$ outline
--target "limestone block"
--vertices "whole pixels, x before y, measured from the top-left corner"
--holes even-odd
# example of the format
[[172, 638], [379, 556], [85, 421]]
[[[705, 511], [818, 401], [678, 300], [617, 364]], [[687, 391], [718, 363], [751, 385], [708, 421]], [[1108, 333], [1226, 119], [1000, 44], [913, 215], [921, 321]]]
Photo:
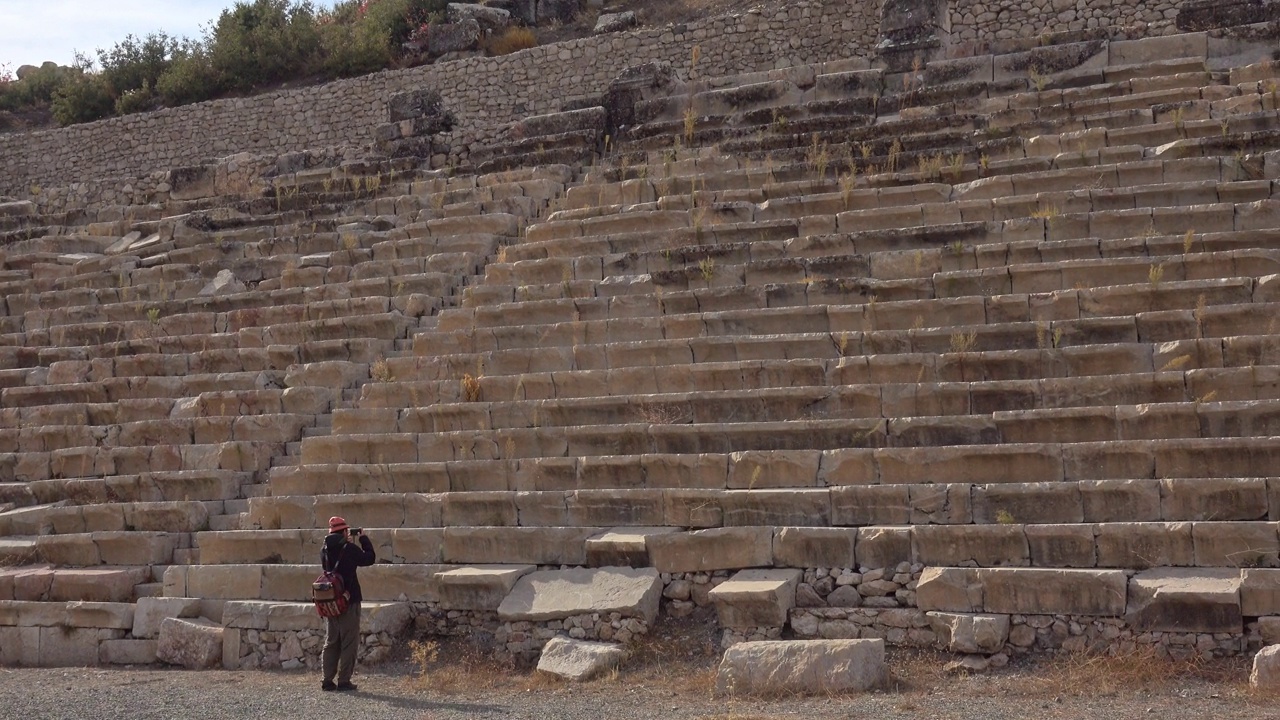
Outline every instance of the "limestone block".
[[167, 618], [162, 621], [156, 652], [157, 659], [166, 663], [183, 666], [188, 669], [211, 669], [221, 665], [224, 627], [203, 619], [189, 619]]
[[1135, 522], [1158, 521], [1163, 518], [1161, 507], [1159, 480], [1088, 480], [1079, 483], [1083, 507], [1083, 522]]
[[909, 522], [911, 515], [908, 485], [874, 485], [862, 486], [854, 485], [831, 488], [831, 520], [833, 525], [852, 526], [903, 524]]
[[968, 524], [973, 522], [972, 499], [972, 485], [961, 483], [934, 485], [909, 485], [911, 512], [910, 523], [915, 524]]
[[135, 618], [135, 605], [131, 603], [122, 603], [79, 601], [66, 603], [65, 609], [68, 624], [75, 627], [132, 630]]
[[152, 598], [144, 597], [138, 599], [134, 615], [132, 633], [135, 638], [152, 639], [159, 637], [160, 626], [163, 620], [171, 617], [180, 618], [191, 618], [198, 617], [200, 612], [200, 600], [195, 598], [175, 597], [166, 597]]
[[195, 534], [195, 542], [200, 551], [200, 559], [203, 564], [258, 563], [298, 563], [314, 561], [314, 557], [303, 558], [303, 535], [298, 529], [267, 531], [235, 531], [203, 532]]
[[1241, 606], [1241, 575], [1239, 570], [1223, 568], [1155, 568], [1136, 574], [1129, 583], [1127, 621], [1138, 631], [1201, 632], [1209, 633], [1224, 632], [1240, 633], [1243, 629]]
[[734, 527], [652, 536], [646, 540], [652, 565], [661, 572], [699, 572], [713, 570], [772, 566], [772, 551], [773, 529], [769, 527]]
[[[260, 584], [257, 595], [243, 596], [234, 599], [254, 599], [301, 602], [309, 599], [311, 582], [321, 573], [319, 565], [282, 565], [263, 565], [257, 572]], [[204, 566], [195, 566], [189, 571], [188, 584], [206, 569]], [[359, 572], [363, 591], [365, 586], [365, 578], [370, 568], [362, 568]], [[229, 568], [216, 568], [216, 570], [225, 570]]]
[[167, 565], [173, 563], [173, 555], [178, 543], [179, 535], [159, 532], [111, 531], [92, 533], [92, 540], [97, 548], [103, 563], [122, 566]]
[[1251, 686], [1257, 688], [1265, 690], [1273, 690], [1280, 686], [1280, 645], [1270, 645], [1263, 648], [1255, 655], [1249, 680]]
[[806, 568], [816, 567], [831, 568], [856, 568], [855, 554], [857, 529], [844, 528], [784, 527], [775, 532], [773, 543], [773, 565], [777, 567]]
[[873, 569], [893, 567], [903, 562], [911, 562], [913, 557], [912, 527], [869, 527], [858, 529], [855, 551], [858, 566]]
[[822, 451], [817, 480], [819, 484], [833, 487], [848, 485], [869, 485], [877, 482], [877, 474], [874, 451], [869, 449], [848, 448]]
[[1136, 569], [1166, 566], [1189, 566], [1195, 564], [1195, 557], [1191, 523], [1103, 523], [1096, 526], [1097, 566], [1102, 567]]
[[0, 624], [20, 626], [36, 626], [43, 627], [66, 626], [70, 625], [65, 603], [61, 603], [30, 601], [7, 601], [0, 605]]
[[[431, 602], [439, 599], [436, 585], [433, 579], [440, 566], [417, 564], [408, 565], [398, 564], [379, 564], [360, 570], [360, 579], [362, 592], [365, 599], [375, 601], [393, 601], [403, 599], [415, 602]], [[309, 581], [305, 587], [309, 588]]]
[[740, 571], [728, 580], [712, 589], [709, 596], [715, 605], [721, 626], [729, 628], [780, 627], [785, 625], [789, 611], [795, 604], [796, 588], [804, 572], [799, 569], [754, 569]]
[[747, 489], [793, 487], [815, 487], [821, 458], [820, 451], [802, 450], [778, 450], [774, 451], [744, 451], [731, 453], [728, 480], [728, 488], [733, 489]]
[[262, 589], [262, 565], [202, 565], [189, 568], [186, 579], [186, 596], [210, 599], [257, 599], [261, 597]]
[[977, 569], [963, 568], [928, 567], [923, 570], [916, 589], [917, 605], [921, 610], [973, 613], [982, 612], [985, 606], [983, 586], [980, 581]]
[[646, 567], [651, 566], [646, 540], [651, 536], [668, 534], [678, 532], [678, 528], [664, 527], [618, 527], [590, 538], [586, 542], [587, 565], [594, 567], [619, 566], [624, 567]]
[[[361, 633], [387, 633], [397, 637], [409, 626], [413, 618], [413, 611], [410, 603], [400, 602], [366, 602], [362, 604], [361, 617]], [[302, 605], [314, 613], [314, 608], [308, 602]]]
[[526, 563], [548, 565], [582, 565], [585, 561], [585, 541], [599, 532], [598, 528], [552, 527], [522, 528], [518, 527], [445, 527], [443, 560], [448, 563]]
[[735, 645], [726, 650], [717, 673], [715, 694], [719, 696], [776, 695], [812, 694], [826, 696], [832, 693], [867, 691], [879, 684], [886, 673], [883, 639], [867, 640], [805, 640], [748, 642]]
[[912, 533], [914, 552], [916, 560], [927, 565], [959, 565], [974, 563], [982, 567], [1027, 565], [1029, 561], [1029, 547], [1021, 525], [977, 525], [973, 526], [921, 526], [914, 528]]
[[99, 656], [99, 645], [101, 641], [114, 638], [123, 632], [93, 628], [55, 627], [41, 627], [39, 631], [39, 655], [38, 664], [43, 667], [81, 667], [97, 664]]
[[992, 654], [1000, 652], [1008, 638], [1011, 618], [1007, 615], [979, 614], [965, 614], [938, 612], [928, 612], [927, 617], [940, 645], [951, 652], [971, 654], [979, 653]]
[[1038, 523], [1078, 523], [1083, 521], [1083, 506], [1078, 486], [1073, 483], [1012, 483], [1004, 484], [976, 485], [973, 492], [973, 514], [975, 523], [990, 523], [1005, 522], [1025, 524]]
[[52, 568], [37, 566], [28, 566], [4, 573], [12, 578], [12, 594], [14, 600], [20, 600], [37, 601], [50, 599], [55, 572]]
[[75, 534], [71, 535], [51, 535], [36, 537], [35, 547], [45, 561], [55, 566], [74, 567], [87, 567], [101, 564], [102, 560], [97, 546], [89, 534]]
[[1087, 525], [1065, 524], [1067, 525], [1028, 525], [1023, 527], [1030, 552], [1031, 566], [1044, 567], [1086, 568], [1095, 566], [1097, 561], [1095, 526]]
[[1095, 615], [1115, 617], [1124, 614], [1126, 599], [1126, 574], [1120, 570], [1096, 570], [1074, 569], [1053, 570], [1032, 568], [987, 568], [978, 570], [978, 577], [983, 586], [984, 608], [987, 613], [1014, 614], [1062, 614]]
[[0, 665], [7, 666], [25, 666], [30, 667], [39, 665], [39, 657], [40, 639], [42, 628], [36, 627], [0, 627]]
[[[281, 631], [291, 631], [324, 628], [324, 619], [320, 617], [311, 603], [300, 603], [253, 600], [228, 601], [223, 605], [222, 622], [228, 629], [251, 629]], [[364, 605], [362, 605], [362, 625], [364, 621]]]
[[443, 609], [472, 610], [496, 610], [507, 596], [520, 578], [536, 569], [534, 565], [495, 565], [463, 567], [438, 573], [435, 577], [440, 597], [440, 604]]
[[1280, 564], [1280, 539], [1277, 535], [1277, 523], [1261, 522], [1197, 522], [1192, 524], [1192, 534], [1195, 551], [1195, 564], [1200, 567], [1274, 567]]
[[826, 525], [830, 523], [831, 511], [831, 491], [823, 489], [747, 490], [729, 490], [720, 496], [724, 527], [791, 525], [810, 523], [817, 525]]
[[560, 636], [553, 638], [544, 646], [536, 670], [570, 681], [581, 681], [588, 680], [616, 667], [625, 656], [625, 652], [620, 646], [608, 643], [574, 640]]
[[55, 572], [49, 594], [52, 600], [84, 600], [104, 602], [131, 602], [135, 600], [135, 586], [150, 580], [150, 569], [145, 567], [126, 567], [122, 568], [80, 569], [61, 569]]
[[149, 665], [157, 662], [157, 641], [153, 639], [110, 639], [99, 642], [99, 652], [98, 663], [106, 665]]
[[222, 658], [222, 665], [223, 669], [232, 670], [240, 669], [242, 631], [238, 629], [227, 628], [224, 633], [223, 639]]
[[539, 571], [522, 576], [498, 607], [498, 617], [505, 621], [534, 621], [555, 620], [583, 614], [617, 612], [626, 617], [637, 617], [651, 624], [657, 616], [662, 587], [658, 572], [653, 569], [614, 568], [596, 569], [581, 568]]
[[1268, 502], [1266, 480], [1261, 478], [1177, 478], [1160, 480], [1162, 514], [1166, 521], [1206, 521], [1259, 520], [1266, 519], [1268, 514]]
[[1246, 568], [1241, 570], [1241, 613], [1247, 617], [1274, 616], [1280, 615], [1280, 569], [1270, 569]]
[[[660, 525], [664, 520], [664, 491], [656, 489], [635, 490], [585, 490], [568, 493], [565, 502], [568, 522], [563, 524], [598, 527], [608, 527], [617, 525], [628, 526], [632, 525], [643, 526]], [[525, 514], [522, 510], [521, 523], [526, 525]]]

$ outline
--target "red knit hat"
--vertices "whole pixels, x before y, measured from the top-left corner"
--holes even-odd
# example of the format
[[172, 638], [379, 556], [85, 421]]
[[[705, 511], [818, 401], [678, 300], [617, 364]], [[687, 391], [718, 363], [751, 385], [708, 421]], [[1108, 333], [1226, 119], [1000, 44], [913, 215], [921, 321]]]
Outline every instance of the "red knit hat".
[[349, 528], [348, 523], [341, 517], [335, 516], [330, 518], [329, 523], [329, 528], [330, 532], [340, 532]]

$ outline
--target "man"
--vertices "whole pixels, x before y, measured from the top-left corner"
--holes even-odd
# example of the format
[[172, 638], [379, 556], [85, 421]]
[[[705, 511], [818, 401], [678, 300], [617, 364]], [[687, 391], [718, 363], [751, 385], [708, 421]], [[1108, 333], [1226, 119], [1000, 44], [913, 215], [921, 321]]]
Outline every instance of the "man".
[[358, 687], [350, 681], [355, 668], [359, 644], [361, 591], [356, 568], [374, 564], [376, 557], [372, 543], [359, 528], [352, 529], [343, 518], [335, 516], [329, 519], [329, 531], [321, 551], [321, 563], [324, 570], [336, 572], [342, 577], [344, 589], [350, 599], [348, 609], [339, 616], [327, 618], [327, 633], [323, 653], [323, 679], [321, 687], [322, 691], [355, 691]]

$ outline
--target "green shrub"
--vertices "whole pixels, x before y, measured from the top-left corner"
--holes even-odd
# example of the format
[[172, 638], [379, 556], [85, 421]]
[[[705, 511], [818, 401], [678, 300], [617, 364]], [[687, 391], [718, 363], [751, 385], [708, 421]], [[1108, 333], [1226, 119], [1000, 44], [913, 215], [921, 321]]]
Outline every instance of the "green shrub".
[[209, 47], [213, 67], [231, 88], [242, 90], [305, 75], [316, 67], [320, 51], [319, 35], [312, 6], [305, 1], [293, 5], [287, 0], [255, 0], [251, 3], [239, 2], [231, 9], [223, 11], [213, 29]]
[[50, 107], [54, 120], [61, 126], [93, 121], [113, 115], [115, 103], [108, 86], [102, 74], [92, 71], [92, 62], [83, 56], [77, 55], [75, 65], [64, 81], [54, 90]]
[[157, 80], [155, 92], [166, 106], [172, 107], [211, 99], [218, 96], [223, 90], [221, 79], [213, 66], [205, 46], [201, 43], [187, 40], [175, 54], [168, 68]]
[[15, 110], [22, 108], [45, 106], [52, 101], [55, 91], [70, 79], [76, 72], [75, 68], [59, 66], [52, 62], [45, 62], [40, 68], [28, 73], [21, 79], [8, 82], [0, 95], [0, 109]]
[[367, 21], [353, 24], [331, 23], [320, 25], [321, 46], [323, 50], [322, 70], [328, 77], [347, 77], [372, 72], [386, 67], [392, 59], [392, 48], [388, 34]]
[[113, 94], [118, 97], [130, 91], [138, 90], [148, 86], [154, 88], [159, 78], [168, 68], [174, 56], [179, 50], [179, 40], [160, 32], [151, 34], [142, 39], [129, 35], [109, 50], [98, 50], [98, 59], [104, 78]]
[[146, 83], [140, 88], [127, 91], [119, 95], [115, 100], [114, 108], [117, 115], [125, 115], [148, 111], [156, 108], [158, 99], [150, 84]]

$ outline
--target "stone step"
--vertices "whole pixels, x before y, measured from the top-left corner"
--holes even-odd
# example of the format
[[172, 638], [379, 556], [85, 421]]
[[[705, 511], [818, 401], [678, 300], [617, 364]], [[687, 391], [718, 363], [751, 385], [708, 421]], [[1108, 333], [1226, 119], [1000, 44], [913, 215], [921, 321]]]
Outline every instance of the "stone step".
[[[822, 486], [813, 478], [818, 471], [829, 485], [893, 483], [897, 484], [1083, 481], [1163, 477], [1266, 477], [1264, 458], [1271, 453], [1271, 441], [1265, 437], [1161, 440], [1157, 439], [1050, 444], [940, 445], [926, 447], [862, 448], [745, 451], [735, 456], [723, 453], [691, 453], [525, 458], [518, 461], [472, 460], [378, 463], [373, 476], [368, 465], [311, 463], [273, 478], [274, 494], [368, 492], [390, 489], [401, 492], [566, 490], [576, 488], [747, 488], [755, 475], [758, 482], [775, 483], [769, 478], [794, 478], [788, 485]], [[746, 462], [729, 462], [732, 456]]]
[[39, 452], [25, 453], [11, 465], [0, 465], [1, 477], [26, 482], [54, 479], [93, 478], [163, 471], [227, 470], [237, 472], [258, 472], [267, 470], [270, 458], [280, 453], [283, 447], [279, 444], [249, 441], [234, 441], [211, 445], [164, 445], [105, 448], [93, 447], [75, 448], [49, 453]]
[[0, 600], [15, 600], [31, 602], [59, 602], [76, 601], [118, 603], [133, 603], [136, 599], [135, 586], [150, 581], [152, 569], [144, 567], [53, 568], [46, 566], [23, 566], [16, 568], [0, 568]]
[[189, 501], [223, 501], [240, 497], [244, 486], [253, 481], [253, 473], [221, 470], [189, 470], [115, 475], [102, 479], [56, 480], [33, 481], [27, 484], [33, 499], [40, 503], [54, 502], [60, 499], [74, 497], [85, 503]]

